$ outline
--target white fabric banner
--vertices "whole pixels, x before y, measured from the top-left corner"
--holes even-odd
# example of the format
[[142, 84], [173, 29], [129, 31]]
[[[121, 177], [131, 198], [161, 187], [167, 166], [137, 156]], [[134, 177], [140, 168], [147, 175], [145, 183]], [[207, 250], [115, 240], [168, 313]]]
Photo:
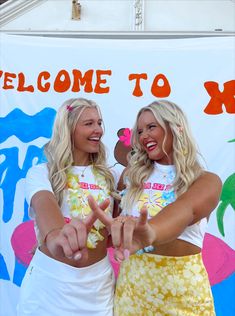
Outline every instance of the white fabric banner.
[[[129, 131], [132, 127], [136, 114], [141, 107], [148, 104], [157, 98], [166, 98], [178, 104], [186, 113], [198, 146], [206, 164], [207, 169], [218, 174], [224, 183], [222, 196], [218, 208], [211, 214], [204, 252], [204, 259], [209, 275], [215, 300], [217, 315], [232, 315], [234, 310], [233, 293], [234, 289], [235, 207], [235, 63], [234, 55], [235, 49], [235, 37], [183, 39], [146, 40], [133, 40], [69, 39], [8, 35], [1, 34], [0, 48], [0, 145], [0, 196], [1, 226], [0, 265], [1, 299], [0, 316], [14, 316], [20, 285], [31, 255], [27, 253], [30, 242], [27, 233], [31, 228], [27, 212], [27, 204], [24, 198], [24, 181], [27, 170], [31, 165], [42, 161], [42, 148], [51, 136], [51, 129], [56, 110], [67, 98], [82, 97], [94, 100], [100, 105], [105, 123], [105, 131], [104, 142], [108, 147], [110, 165], [122, 162], [122, 154], [129, 142]], [[116, 164], [117, 171], [122, 171], [122, 164]]]

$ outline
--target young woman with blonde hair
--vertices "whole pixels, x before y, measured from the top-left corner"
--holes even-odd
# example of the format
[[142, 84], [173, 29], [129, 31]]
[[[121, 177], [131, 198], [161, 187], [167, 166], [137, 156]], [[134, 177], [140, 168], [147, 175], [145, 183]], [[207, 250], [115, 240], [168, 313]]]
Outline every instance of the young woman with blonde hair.
[[89, 201], [91, 207], [100, 220], [111, 230], [113, 243], [116, 249], [116, 259], [122, 261], [116, 287], [114, 306], [114, 315], [177, 315], [182, 316], [215, 315], [212, 296], [207, 274], [202, 261], [201, 250], [207, 223], [210, 214], [217, 205], [221, 190], [221, 182], [218, 176], [203, 169], [197, 157], [197, 150], [185, 116], [181, 109], [175, 103], [165, 100], [160, 100], [152, 103], [139, 111], [132, 133], [132, 144], [133, 150], [122, 182], [126, 187], [121, 203], [122, 215], [112, 220], [101, 210], [91, 197]]
[[26, 198], [30, 206], [29, 214], [35, 221], [35, 230], [38, 242], [38, 247], [28, 268], [22, 284], [17, 315], [50, 316], [56, 315], [71, 316], [99, 316], [113, 316], [113, 303], [114, 281], [113, 271], [107, 256], [107, 245], [108, 233], [103, 224], [92, 214], [86, 198], [91, 195], [106, 212], [107, 216], [112, 217], [114, 197], [116, 196], [114, 175], [106, 165], [105, 149], [101, 139], [103, 134], [102, 119], [99, 107], [95, 102], [80, 98], [67, 100], [59, 109], [55, 119], [52, 138], [44, 148], [48, 163], [33, 166], [29, 171], [26, 178]]

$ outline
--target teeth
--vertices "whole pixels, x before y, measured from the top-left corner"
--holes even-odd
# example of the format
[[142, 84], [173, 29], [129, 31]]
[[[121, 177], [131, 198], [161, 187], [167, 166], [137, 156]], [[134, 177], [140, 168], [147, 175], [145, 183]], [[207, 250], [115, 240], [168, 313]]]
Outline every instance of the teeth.
[[89, 140], [99, 141], [100, 138], [98, 137], [91, 137], [93, 138], [89, 138]]
[[157, 144], [155, 142], [151, 142], [147, 144], [146, 145], [147, 149], [148, 148]]

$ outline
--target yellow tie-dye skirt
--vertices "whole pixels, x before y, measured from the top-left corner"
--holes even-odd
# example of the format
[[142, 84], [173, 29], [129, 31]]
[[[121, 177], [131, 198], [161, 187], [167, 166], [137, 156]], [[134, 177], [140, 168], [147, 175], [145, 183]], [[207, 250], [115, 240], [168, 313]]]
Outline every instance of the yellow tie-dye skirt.
[[131, 255], [129, 259], [124, 261], [121, 265], [116, 287], [114, 306], [114, 316], [140, 315], [147, 316], [175, 315], [180, 316], [215, 316], [213, 299], [207, 273], [202, 261], [201, 254], [179, 257], [173, 257], [150, 254], [146, 254], [138, 255]]

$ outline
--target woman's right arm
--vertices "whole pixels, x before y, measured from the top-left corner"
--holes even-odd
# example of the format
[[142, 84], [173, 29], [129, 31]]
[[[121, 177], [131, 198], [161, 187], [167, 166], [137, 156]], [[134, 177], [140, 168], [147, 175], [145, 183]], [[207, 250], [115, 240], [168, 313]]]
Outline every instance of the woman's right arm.
[[30, 216], [35, 220], [39, 230], [42, 248], [46, 247], [52, 256], [58, 259], [63, 260], [64, 257], [73, 258], [82, 251], [85, 251], [87, 238], [87, 232], [95, 221], [96, 217], [88, 218], [86, 223], [76, 220], [72, 220], [70, 223], [66, 224], [57, 201], [54, 195], [48, 176], [47, 166], [43, 164], [31, 168], [28, 173], [26, 179], [26, 200], [30, 206], [29, 211]]
[[61, 212], [58, 204], [53, 193], [49, 192], [51, 191], [42, 190], [33, 195], [30, 206], [34, 209], [35, 215], [35, 219], [39, 229], [41, 237], [41, 240], [44, 241], [46, 237], [49, 237], [48, 232], [52, 231], [52, 230], [56, 231], [56, 229], [62, 229], [65, 223], [64, 218]]
[[87, 252], [86, 245], [88, 232], [96, 219], [94, 215], [88, 218], [83, 222], [79, 220], [71, 220], [70, 223], [66, 223], [55, 198], [51, 192], [45, 191], [40, 191], [33, 196], [31, 204], [35, 211], [36, 217], [35, 217], [40, 233], [41, 233], [43, 245], [46, 246], [53, 257], [63, 260], [64, 257], [77, 260], [83, 257], [83, 260], [87, 259]]

